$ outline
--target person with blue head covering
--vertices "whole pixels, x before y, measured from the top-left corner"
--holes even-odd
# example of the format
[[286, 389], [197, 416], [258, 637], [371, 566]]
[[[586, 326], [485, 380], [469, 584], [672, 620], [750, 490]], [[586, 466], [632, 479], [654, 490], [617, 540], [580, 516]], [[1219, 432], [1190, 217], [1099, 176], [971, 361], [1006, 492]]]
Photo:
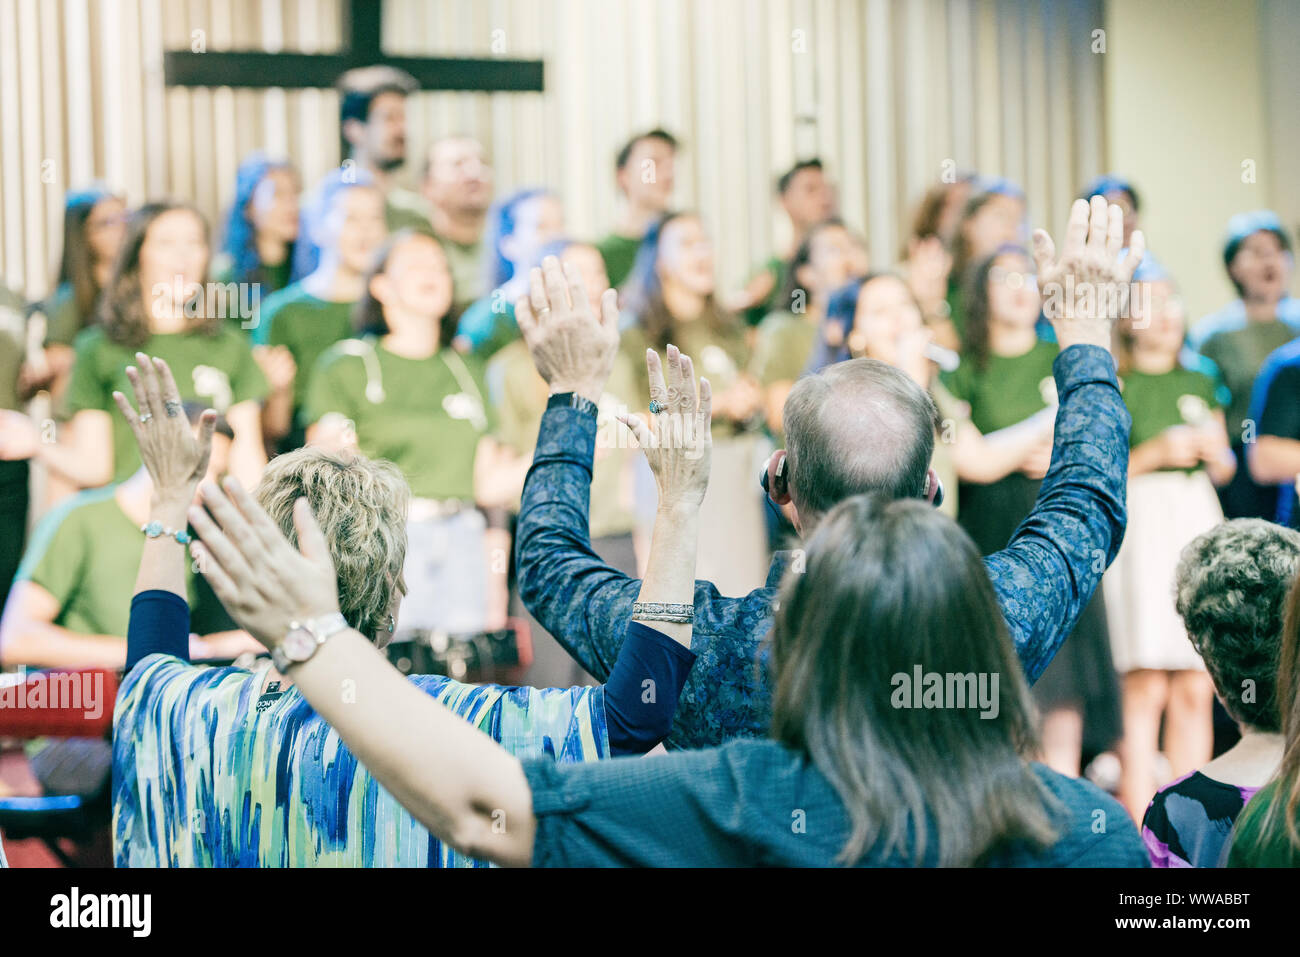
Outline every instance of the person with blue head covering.
[[315, 362], [332, 344], [353, 334], [353, 310], [364, 291], [364, 279], [375, 253], [387, 236], [383, 194], [370, 173], [349, 163], [329, 173], [318, 186], [303, 211], [301, 238], [296, 244], [296, 271], [311, 264], [298, 280], [264, 300], [252, 330], [253, 342], [273, 349], [280, 369], [272, 378], [272, 393], [263, 412], [263, 429], [269, 441], [279, 443], [281, 450], [296, 448], [305, 442], [305, 422], [299, 420]]
[[1023, 245], [1026, 241], [1026, 202], [1023, 190], [1016, 184], [1004, 178], [977, 177], [958, 223], [952, 244], [952, 265], [949, 275], [948, 303], [950, 319], [959, 338], [964, 336], [965, 317], [962, 292], [962, 285], [971, 266], [1006, 245]]
[[220, 259], [214, 264], [214, 279], [221, 282], [259, 283], [263, 297], [287, 286], [292, 272], [294, 248], [300, 229], [299, 197], [301, 186], [297, 172], [289, 161], [273, 159], [260, 151], [245, 157], [237, 172], [235, 194], [227, 214]]
[[492, 205], [488, 215], [487, 232], [484, 239], [486, 272], [484, 286], [490, 291], [467, 308], [460, 319], [456, 334], [464, 345], [486, 359], [519, 336], [512, 303], [526, 293], [529, 269], [540, 262], [539, 249], [564, 234], [564, 209], [558, 197], [546, 189], [530, 188], [517, 191]]
[[[1252, 397], [1265, 362], [1273, 352], [1289, 344], [1300, 332], [1300, 302], [1288, 294], [1294, 266], [1291, 240], [1277, 215], [1268, 209], [1237, 214], [1230, 219], [1223, 248], [1224, 266], [1240, 298], [1196, 323], [1189, 336], [1190, 345], [1217, 365], [1231, 394], [1227, 426], [1235, 453], [1241, 461], [1259, 432], [1259, 419], [1251, 415]], [[1250, 469], [1239, 469], [1232, 483], [1220, 492], [1225, 513], [1229, 518], [1246, 517], [1273, 518], [1278, 504], [1275, 485], [1260, 485]], [[1261, 473], [1273, 473], [1267, 465]]]

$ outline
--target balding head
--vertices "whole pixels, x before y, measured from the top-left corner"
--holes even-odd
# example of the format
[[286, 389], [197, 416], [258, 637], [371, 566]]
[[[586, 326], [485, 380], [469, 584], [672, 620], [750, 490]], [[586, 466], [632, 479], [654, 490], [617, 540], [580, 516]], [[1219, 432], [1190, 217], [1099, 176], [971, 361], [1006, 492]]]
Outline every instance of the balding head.
[[848, 497], [868, 492], [881, 492], [893, 498], [923, 497], [926, 478], [933, 452], [938, 415], [931, 396], [902, 371], [879, 360], [863, 358], [842, 362], [798, 379], [785, 402], [783, 418], [786, 435], [790, 494], [804, 530], [811, 528], [820, 516]]

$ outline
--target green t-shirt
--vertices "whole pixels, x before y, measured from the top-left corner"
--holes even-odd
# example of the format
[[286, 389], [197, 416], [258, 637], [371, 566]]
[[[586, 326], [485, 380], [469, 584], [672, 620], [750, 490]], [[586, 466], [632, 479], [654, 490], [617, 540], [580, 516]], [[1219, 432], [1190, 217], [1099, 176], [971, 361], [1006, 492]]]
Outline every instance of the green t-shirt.
[[[14, 580], [33, 582], [48, 591], [59, 603], [59, 612], [52, 623], [81, 634], [126, 636], [131, 602], [146, 537], [122, 510], [115, 497], [117, 486], [112, 485], [72, 495], [45, 515], [37, 527]], [[191, 632], [206, 634], [234, 627], [214, 599], [205, 600], [187, 563], [186, 579], [191, 615]]]
[[806, 369], [817, 340], [818, 325], [804, 317], [782, 311], [770, 313], [758, 326], [752, 371], [762, 386], [767, 387], [779, 382], [796, 380]]
[[453, 311], [458, 314], [475, 301], [485, 296], [488, 290], [484, 269], [485, 248], [482, 241], [467, 245], [434, 235], [442, 247], [448, 262], [453, 282]]
[[751, 278], [755, 277], [761, 273], [767, 273], [772, 279], [772, 288], [764, 299], [745, 311], [745, 320], [748, 326], [758, 326], [774, 308], [787, 280], [787, 262], [779, 257], [772, 256], [752, 271]]
[[1239, 868], [1283, 867], [1288, 868], [1300, 867], [1300, 851], [1288, 839], [1284, 828], [1275, 828], [1270, 840], [1261, 846], [1260, 841], [1265, 814], [1279, 784], [1275, 781], [1266, 785], [1253, 796], [1238, 817], [1226, 862], [1228, 867]]
[[1213, 361], [1218, 368], [1231, 395], [1227, 416], [1227, 426], [1230, 439], [1235, 446], [1242, 442], [1243, 423], [1248, 417], [1254, 381], [1264, 361], [1270, 353], [1295, 338], [1293, 330], [1278, 319], [1268, 321], [1249, 321], [1242, 327], [1211, 336], [1201, 347], [1201, 354]]
[[311, 373], [320, 357], [332, 344], [353, 335], [353, 301], [335, 302], [320, 299], [307, 292], [299, 282], [266, 299], [261, 308], [260, 320], [254, 330], [254, 343], [287, 347], [294, 359], [297, 369], [294, 384], [294, 408], [296, 421], [305, 402]]
[[25, 351], [25, 326], [22, 298], [0, 285], [0, 409], [16, 410], [20, 408], [18, 392], [18, 378]]
[[[305, 422], [315, 423], [328, 414], [340, 415], [351, 422], [360, 451], [368, 457], [390, 460], [403, 472], [416, 498], [474, 500], [473, 469], [478, 440], [496, 429], [495, 412], [488, 401], [482, 361], [447, 348], [426, 359], [412, 359], [394, 355], [377, 342], [366, 339], [337, 343], [324, 353], [313, 371], [307, 393]], [[376, 403], [366, 397], [367, 384], [382, 388], [382, 398]]]
[[[619, 353], [598, 405], [599, 421], [592, 473], [590, 500], [590, 535], [595, 538], [630, 533], [635, 525], [630, 483], [624, 481], [629, 462], [638, 451], [631, 448], [629, 431], [612, 416], [617, 412], [635, 412], [644, 404], [634, 401], [635, 378], [627, 357]], [[497, 352], [489, 366], [488, 379], [493, 383], [500, 381], [498, 438], [518, 454], [532, 457], [549, 394], [547, 385], [537, 372], [526, 344], [518, 339]]]
[[980, 432], [986, 435], [1022, 421], [1055, 401], [1056, 393], [1052, 367], [1059, 350], [1057, 344], [1038, 341], [1029, 352], [1013, 358], [990, 354], [984, 368], [979, 370], [971, 359], [965, 358], [956, 370], [940, 377], [953, 397], [969, 404], [971, 421]]
[[39, 306], [45, 316], [47, 324], [45, 342], [46, 346], [55, 344], [71, 346], [79, 332], [92, 321], [93, 317], [82, 317], [77, 309], [74, 290], [71, 283], [63, 283]]
[[630, 274], [642, 241], [640, 237], [633, 238], [611, 233], [594, 244], [604, 260], [610, 285], [615, 288], [620, 287]]
[[1153, 375], [1135, 371], [1126, 372], [1121, 378], [1121, 392], [1133, 421], [1129, 447], [1134, 448], [1176, 425], [1199, 425], [1215, 411], [1223, 407], [1222, 396], [1214, 380], [1204, 373], [1179, 366], [1164, 374]]
[[135, 363], [135, 351], [163, 359], [169, 364], [183, 400], [203, 402], [223, 414], [240, 402], [265, 400], [268, 389], [266, 379], [253, 357], [247, 338], [224, 324], [213, 334], [197, 331], [152, 335], [138, 349], [109, 341], [102, 326], [87, 328], [77, 337], [73, 367], [65, 399], [70, 416], [82, 410], [100, 410], [110, 414], [113, 431], [113, 481], [121, 481], [133, 473], [141, 464], [134, 436], [112, 399], [112, 391], [120, 391], [134, 403], [134, 392], [124, 368]]

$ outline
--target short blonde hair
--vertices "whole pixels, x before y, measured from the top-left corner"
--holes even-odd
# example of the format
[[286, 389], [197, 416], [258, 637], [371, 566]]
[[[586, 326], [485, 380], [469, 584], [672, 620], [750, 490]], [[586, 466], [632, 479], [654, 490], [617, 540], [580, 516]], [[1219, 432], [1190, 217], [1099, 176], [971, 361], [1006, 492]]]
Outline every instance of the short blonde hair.
[[305, 497], [327, 541], [336, 572], [341, 612], [351, 625], [372, 640], [381, 630], [387, 632], [394, 589], [405, 590], [401, 575], [407, 548], [406, 520], [410, 491], [400, 471], [391, 462], [370, 459], [358, 454], [333, 454], [308, 446], [276, 457], [268, 464], [253, 495], [296, 548], [297, 539], [293, 521], [293, 506], [298, 497]]

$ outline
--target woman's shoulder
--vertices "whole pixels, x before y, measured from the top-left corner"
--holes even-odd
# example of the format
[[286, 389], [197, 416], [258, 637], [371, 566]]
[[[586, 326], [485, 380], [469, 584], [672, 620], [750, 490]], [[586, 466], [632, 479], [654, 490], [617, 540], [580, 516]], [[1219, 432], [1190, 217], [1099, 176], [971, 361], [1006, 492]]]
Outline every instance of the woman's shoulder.
[[1089, 781], [1069, 777], [1036, 763], [1030, 766], [1038, 779], [1062, 808], [1057, 841], [1039, 855], [1044, 866], [1147, 867], [1150, 859], [1132, 818], [1117, 800]]

